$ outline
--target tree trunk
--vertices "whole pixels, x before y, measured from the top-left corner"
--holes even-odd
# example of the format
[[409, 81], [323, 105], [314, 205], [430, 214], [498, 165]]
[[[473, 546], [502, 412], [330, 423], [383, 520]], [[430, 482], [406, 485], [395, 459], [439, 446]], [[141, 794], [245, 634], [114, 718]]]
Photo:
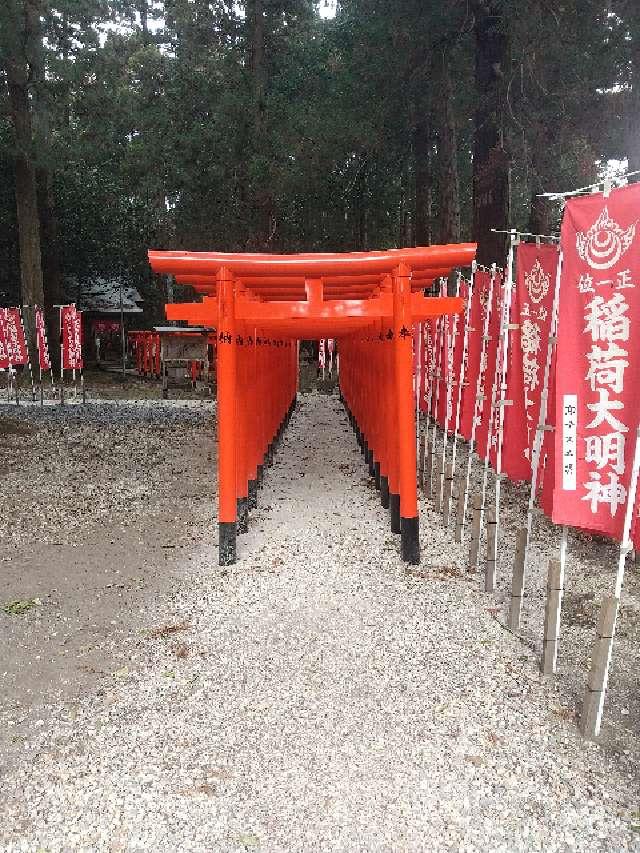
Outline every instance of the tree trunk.
[[432, 242], [431, 226], [432, 222], [432, 174], [431, 155], [432, 139], [429, 118], [422, 112], [414, 123], [413, 132], [413, 148], [415, 164], [415, 196], [414, 237], [416, 246], [426, 246]]
[[21, 293], [22, 303], [30, 305], [44, 305], [43, 282], [41, 260], [40, 230], [36, 183], [36, 172], [32, 156], [32, 126], [27, 83], [26, 69], [18, 69], [15, 64], [10, 64], [7, 69], [11, 113], [16, 145], [15, 160], [15, 189], [20, 253]]
[[148, 4], [147, 0], [138, 0], [138, 9], [140, 20], [140, 24], [142, 32], [142, 36], [143, 44], [148, 45], [150, 42], [150, 37], [148, 25]]
[[474, 115], [475, 129], [473, 175], [474, 236], [478, 243], [477, 259], [481, 264], [504, 263], [507, 241], [506, 235], [493, 233], [492, 229], [506, 230], [509, 226], [510, 204], [510, 168], [509, 159], [504, 147], [503, 114], [505, 75], [508, 57], [508, 42], [502, 0], [471, 0], [474, 13], [475, 57], [475, 74], [478, 104]]
[[258, 162], [257, 175], [252, 193], [252, 208], [250, 220], [253, 233], [247, 236], [248, 248], [267, 250], [272, 236], [273, 203], [268, 172], [268, 157], [266, 131], [266, 101], [267, 79], [265, 59], [265, 13], [263, 0], [246, 0], [246, 14], [248, 59], [251, 76], [253, 107], [252, 150], [253, 158]]
[[62, 274], [59, 253], [58, 230], [53, 184], [53, 177], [49, 169], [43, 167], [37, 169], [36, 176], [41, 242], [41, 259], [43, 279], [44, 301], [47, 306], [59, 304], [63, 301], [63, 293]]
[[438, 149], [440, 173], [440, 241], [445, 244], [460, 242], [460, 198], [457, 156], [457, 129], [454, 102], [454, 94], [449, 65], [449, 56], [445, 54], [443, 58], [442, 73], [442, 110]]
[[[451, 57], [446, 53], [442, 57], [441, 76], [442, 110], [440, 120], [438, 152], [439, 167], [440, 209], [440, 242], [444, 244], [460, 242], [460, 198], [457, 153], [457, 129], [454, 102], [454, 94], [449, 65]], [[447, 294], [453, 296], [456, 292], [456, 274], [451, 272], [447, 285]]]

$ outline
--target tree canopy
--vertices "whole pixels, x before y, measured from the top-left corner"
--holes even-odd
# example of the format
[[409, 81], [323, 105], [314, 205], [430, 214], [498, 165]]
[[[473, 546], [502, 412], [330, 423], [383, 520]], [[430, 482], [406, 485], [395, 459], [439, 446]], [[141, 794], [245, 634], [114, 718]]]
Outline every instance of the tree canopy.
[[368, 249], [479, 237], [486, 259], [500, 251], [487, 232], [489, 224], [546, 231], [557, 226], [557, 210], [537, 197], [544, 190], [562, 191], [591, 182], [607, 159], [625, 160], [640, 169], [640, 17], [635, 0], [427, 0], [339, 0], [334, 14], [328, 14], [326, 0], [6, 0], [0, 6], [0, 287], [3, 302], [39, 300], [38, 279], [50, 304], [59, 298], [61, 277], [125, 275], [147, 295], [156, 292], [146, 262], [146, 248], [293, 251]]

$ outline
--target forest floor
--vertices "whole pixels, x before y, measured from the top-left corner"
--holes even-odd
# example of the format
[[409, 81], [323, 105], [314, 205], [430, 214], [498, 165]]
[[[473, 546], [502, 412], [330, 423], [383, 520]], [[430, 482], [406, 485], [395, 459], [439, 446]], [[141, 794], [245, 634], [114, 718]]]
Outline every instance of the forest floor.
[[[612, 585], [616, 549], [604, 543], [571, 536], [566, 607], [558, 677], [539, 675], [539, 640], [546, 560], [555, 553], [557, 532], [538, 521], [521, 640], [504, 629], [511, 553], [526, 494], [506, 485], [500, 584], [495, 596], [482, 592], [482, 574], [467, 571], [467, 544], [458, 546], [429, 507], [421, 509], [423, 566], [406, 568], [336, 395], [303, 394], [274, 466], [268, 470], [248, 534], [239, 539], [239, 562], [226, 570], [217, 566], [215, 403], [203, 395], [166, 401], [105, 381], [107, 399], [82, 406], [0, 406], [0, 789], [3, 795], [0, 850], [190, 851], [640, 850], [639, 776], [640, 720], [638, 681], [638, 572], [629, 570], [602, 734], [597, 744], [582, 740], [575, 727], [599, 599]], [[307, 369], [304, 388], [315, 384]]]

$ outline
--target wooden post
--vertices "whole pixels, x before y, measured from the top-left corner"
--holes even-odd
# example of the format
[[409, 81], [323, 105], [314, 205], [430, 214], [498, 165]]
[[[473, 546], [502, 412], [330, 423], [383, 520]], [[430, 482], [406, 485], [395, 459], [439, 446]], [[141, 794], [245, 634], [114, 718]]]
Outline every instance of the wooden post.
[[516, 537], [516, 545], [513, 568], [511, 599], [509, 614], [509, 626], [512, 631], [518, 631], [520, 627], [522, 605], [524, 589], [524, 563], [527, 546], [528, 536], [528, 531], [526, 527], [518, 531]]
[[[423, 494], [427, 495], [428, 487], [428, 477], [427, 472], [432, 471], [433, 464], [432, 449], [431, 442], [426, 439], [426, 452], [425, 465], [423, 473], [423, 481], [422, 486]], [[429, 427], [427, 421], [427, 436]]]
[[456, 513], [456, 521], [455, 540], [458, 544], [462, 542], [466, 509], [467, 494], [466, 493], [466, 478], [462, 472], [458, 480], [458, 495]]
[[[437, 474], [436, 491], [434, 501], [434, 508], [438, 513], [442, 513], [443, 507], [443, 497], [445, 473], [445, 469], [439, 466]], [[443, 442], [446, 443], [446, 430], [443, 434]]]
[[594, 738], [599, 734], [606, 691], [618, 609], [621, 599], [627, 555], [633, 551], [633, 545], [630, 539], [633, 515], [636, 504], [637, 485], [640, 473], [640, 427], [636, 432], [634, 456], [628, 491], [622, 539], [619, 551], [618, 566], [614, 594], [603, 601], [599, 618], [596, 641], [592, 655], [592, 661], [586, 689], [581, 720], [582, 731], [585, 736]]
[[599, 616], [596, 635], [596, 641], [593, 648], [591, 659], [591, 665], [584, 698], [581, 719], [581, 729], [584, 736], [594, 739], [599, 734], [608, 678], [608, 673], [612, 650], [619, 603], [619, 598], [615, 596], [608, 596], [603, 601]]
[[487, 514], [487, 557], [485, 567], [485, 592], [494, 592], [496, 583], [497, 544], [497, 518], [494, 510], [489, 510]]
[[475, 571], [478, 565], [478, 561], [481, 532], [482, 498], [481, 494], [478, 493], [474, 494], [472, 505], [473, 509], [472, 528], [470, 544], [469, 559], [469, 566], [471, 570]]
[[452, 495], [453, 485], [453, 477], [454, 467], [453, 463], [449, 463], [446, 468], [446, 473], [444, 487], [443, 523], [446, 529], [449, 524]]
[[564, 569], [562, 560], [550, 560], [548, 570], [547, 595], [545, 610], [542, 659], [541, 664], [541, 670], [544, 675], [551, 675], [556, 673], [558, 642], [561, 617], [561, 610], [564, 582]]
[[425, 463], [426, 439], [426, 432], [423, 430], [420, 436], [419, 450], [418, 475], [419, 487], [424, 491], [424, 485], [425, 479], [424, 475]]

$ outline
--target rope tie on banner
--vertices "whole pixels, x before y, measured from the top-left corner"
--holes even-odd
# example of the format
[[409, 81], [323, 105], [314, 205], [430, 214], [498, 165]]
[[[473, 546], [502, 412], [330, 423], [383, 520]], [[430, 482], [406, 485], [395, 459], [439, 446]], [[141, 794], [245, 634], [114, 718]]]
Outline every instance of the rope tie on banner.
[[507, 230], [491, 228], [492, 233], [513, 235], [516, 241], [514, 245], [519, 245], [522, 237], [534, 238], [537, 244], [540, 245], [540, 240], [547, 240], [555, 242], [559, 242], [560, 238], [556, 235], [548, 235], [536, 234], [528, 232], [520, 232], [512, 229]]

